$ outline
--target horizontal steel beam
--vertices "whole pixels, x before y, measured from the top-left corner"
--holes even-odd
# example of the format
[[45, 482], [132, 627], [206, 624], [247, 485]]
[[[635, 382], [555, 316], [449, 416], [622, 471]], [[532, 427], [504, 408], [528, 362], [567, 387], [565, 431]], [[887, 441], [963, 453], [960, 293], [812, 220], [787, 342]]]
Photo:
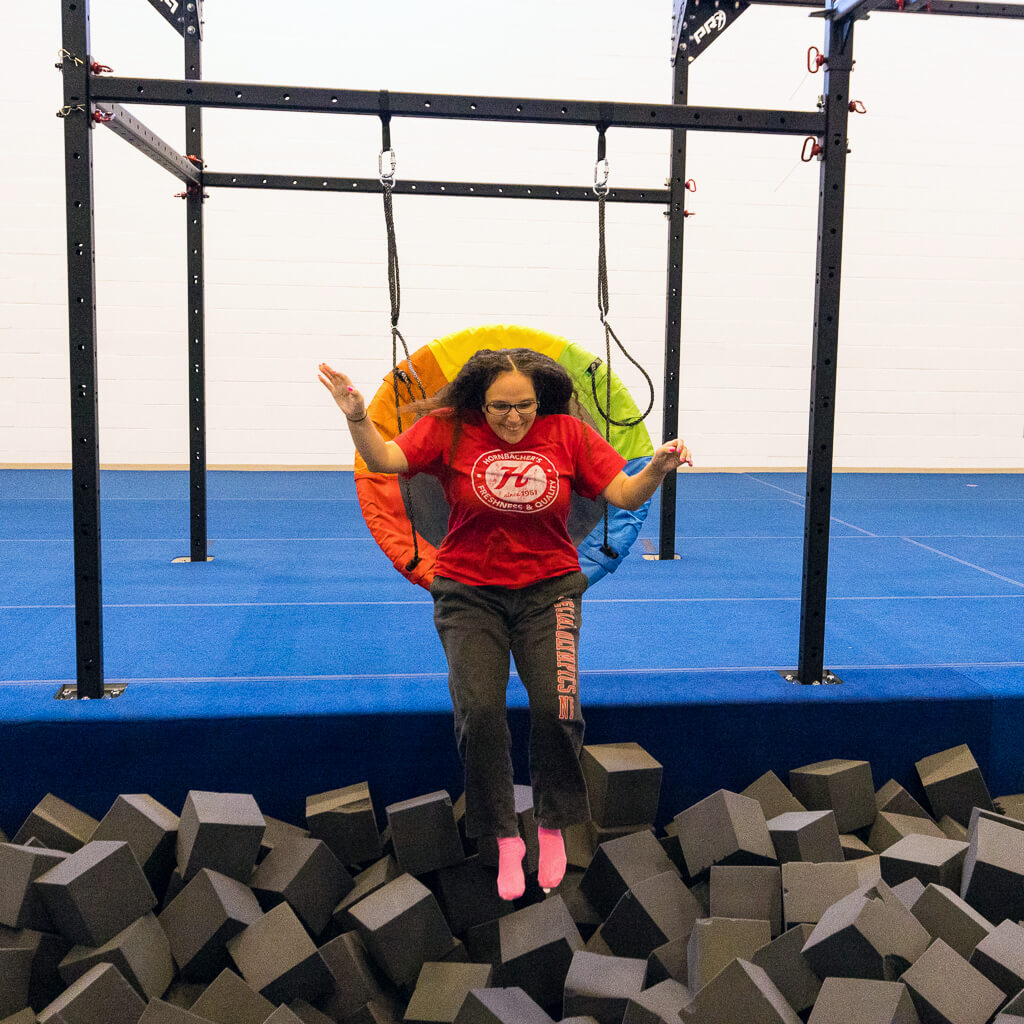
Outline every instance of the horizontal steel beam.
[[[591, 187], [429, 181], [397, 179], [393, 189], [394, 194], [441, 195], [495, 198], [523, 198], [576, 201], [586, 200], [594, 201], [596, 197]], [[381, 194], [383, 186], [377, 178], [349, 178], [325, 176], [314, 176], [208, 173], [203, 176], [204, 188], [275, 189], [374, 194]], [[609, 201], [668, 205], [671, 193], [668, 189], [629, 189], [610, 189], [607, 197]]]
[[[532, 123], [571, 124], [595, 126], [741, 132], [793, 135], [821, 135], [826, 119], [820, 111], [792, 111], [688, 106], [665, 104], [611, 103], [587, 101], [465, 96], [424, 93], [387, 93], [387, 109], [393, 117], [418, 117]], [[134, 79], [104, 76], [92, 80], [93, 100], [123, 103], [213, 107], [238, 109], [291, 110], [380, 116], [382, 105], [380, 92], [253, 84], [159, 79]]]
[[[968, 17], [980, 17], [1014, 19], [1024, 19], [1024, 4], [1016, 3], [974, 2], [970, 0], [908, 0], [901, 6], [899, 0], [882, 0], [874, 9], [880, 12], [916, 13]], [[748, 0], [753, 5], [799, 7], [809, 8], [815, 13], [825, 16], [827, 5], [817, 0]]]
[[198, 166], [175, 150], [123, 107], [115, 103], [94, 103], [95, 108], [106, 127], [145, 154], [177, 178], [187, 184], [202, 185], [202, 176]]

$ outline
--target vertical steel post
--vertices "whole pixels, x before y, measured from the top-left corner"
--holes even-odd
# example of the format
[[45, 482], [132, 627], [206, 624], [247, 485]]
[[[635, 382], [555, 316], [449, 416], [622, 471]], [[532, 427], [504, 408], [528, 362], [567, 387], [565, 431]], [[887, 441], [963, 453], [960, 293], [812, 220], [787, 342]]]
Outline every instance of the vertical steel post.
[[72, 471], [77, 698], [102, 698], [103, 692], [102, 590], [96, 332], [93, 171], [92, 166], [92, 114], [89, 91], [90, 85], [89, 0], [62, 0], [62, 17], [64, 122], [70, 376], [71, 461]]
[[[207, 477], [206, 454], [205, 379], [204, 240], [204, 215], [202, 186], [186, 190], [187, 285], [188, 307], [189, 452], [190, 556], [191, 562], [205, 562], [207, 558]], [[201, 43], [202, 31], [201, 6], [196, 2], [184, 3], [184, 27], [185, 79], [201, 80]], [[203, 148], [202, 127], [202, 106], [190, 105], [185, 108], [186, 134], [186, 154], [196, 158], [197, 166], [202, 167]]]
[[853, 65], [853, 20], [832, 19], [826, 22], [824, 80], [826, 132], [822, 142], [820, 170], [813, 351], [812, 355], [798, 672], [797, 681], [804, 684], [820, 683], [823, 678], [824, 644], [826, 610], [840, 294], [850, 77]]
[[[680, 370], [683, 252], [685, 214], [686, 148], [687, 131], [683, 129], [671, 131], [670, 194], [667, 261], [663, 423], [661, 440], [677, 437], [679, 429], [679, 374]], [[661, 490], [659, 560], [672, 560], [675, 556], [677, 474], [673, 472], [665, 477]], [[674, 65], [673, 84], [673, 104], [687, 104], [688, 73], [689, 61], [685, 53], [677, 53]]]

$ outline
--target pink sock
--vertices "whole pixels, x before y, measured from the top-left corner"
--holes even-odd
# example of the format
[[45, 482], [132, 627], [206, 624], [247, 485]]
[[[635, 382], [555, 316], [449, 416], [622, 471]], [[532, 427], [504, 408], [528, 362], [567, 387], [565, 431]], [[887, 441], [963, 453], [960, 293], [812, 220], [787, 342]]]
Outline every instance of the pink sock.
[[553, 889], [559, 885], [564, 877], [567, 861], [562, 834], [560, 830], [538, 827], [539, 850], [538, 883], [545, 890]]
[[499, 896], [505, 900], [512, 900], [521, 897], [526, 889], [522, 861], [526, 851], [525, 843], [519, 835], [514, 837], [498, 837], [497, 842], [499, 853], [499, 867], [497, 883]]

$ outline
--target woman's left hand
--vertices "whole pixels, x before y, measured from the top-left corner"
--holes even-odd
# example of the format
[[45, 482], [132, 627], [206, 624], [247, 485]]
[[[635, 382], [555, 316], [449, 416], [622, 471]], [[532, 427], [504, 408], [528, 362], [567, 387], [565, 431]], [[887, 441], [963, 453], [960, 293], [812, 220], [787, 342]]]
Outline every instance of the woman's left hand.
[[668, 442], [657, 449], [652, 457], [651, 464], [655, 469], [664, 475], [675, 470], [683, 464], [693, 467], [692, 455], [682, 439], [676, 438]]

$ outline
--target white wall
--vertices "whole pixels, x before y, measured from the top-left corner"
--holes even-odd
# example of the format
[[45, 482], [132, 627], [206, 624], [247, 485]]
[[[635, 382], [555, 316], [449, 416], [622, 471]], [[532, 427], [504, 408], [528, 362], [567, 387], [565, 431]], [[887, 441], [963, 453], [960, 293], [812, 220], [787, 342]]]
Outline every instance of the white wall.
[[[1024, 146], [1019, 133], [1024, 22], [877, 13], [857, 26], [853, 92], [869, 113], [851, 120], [836, 447], [836, 467], [1024, 468]], [[216, 465], [351, 465], [346, 429], [315, 377], [316, 362], [327, 358], [372, 391], [391, 364], [383, 221], [379, 197], [212, 190], [207, 206], [208, 463]], [[514, 5], [396, 0], [383, 4], [217, 0], [205, 4], [205, 79], [509, 96], [664, 102], [671, 97], [671, 2], [523, 0]], [[681, 431], [704, 467], [800, 467], [805, 463], [818, 165], [799, 163], [801, 139], [692, 133], [688, 169], [700, 190], [690, 197], [685, 271]], [[0, 110], [8, 143], [0, 174], [0, 464], [62, 464], [70, 461], [62, 154], [58, 2], [4, 6], [5, 52]], [[107, 130], [95, 131], [101, 454], [104, 464], [181, 465], [187, 463], [184, 211], [179, 184]], [[412, 346], [478, 322], [518, 322], [550, 330], [599, 351], [604, 344], [596, 309], [596, 208], [592, 204], [397, 196], [395, 205], [402, 270], [402, 327]], [[593, 180], [594, 129], [395, 119], [392, 131], [401, 177], [587, 185]], [[822, 22], [797, 9], [753, 8], [691, 68], [691, 103], [812, 110], [823, 80], [804, 69], [808, 45], [822, 46]], [[206, 161], [210, 170], [374, 176], [380, 139], [376, 118], [208, 110], [205, 116]], [[657, 382], [663, 372], [666, 224], [661, 208], [609, 206], [611, 321]], [[181, 40], [145, 0], [93, 0], [92, 56], [128, 76], [181, 77]], [[659, 131], [610, 130], [612, 186], [661, 187], [668, 172], [668, 137]], [[132, 111], [173, 145], [184, 145], [182, 111], [139, 106]], [[647, 399], [639, 375], [620, 358], [616, 365], [642, 407]], [[661, 385], [650, 432], [661, 432]]]

